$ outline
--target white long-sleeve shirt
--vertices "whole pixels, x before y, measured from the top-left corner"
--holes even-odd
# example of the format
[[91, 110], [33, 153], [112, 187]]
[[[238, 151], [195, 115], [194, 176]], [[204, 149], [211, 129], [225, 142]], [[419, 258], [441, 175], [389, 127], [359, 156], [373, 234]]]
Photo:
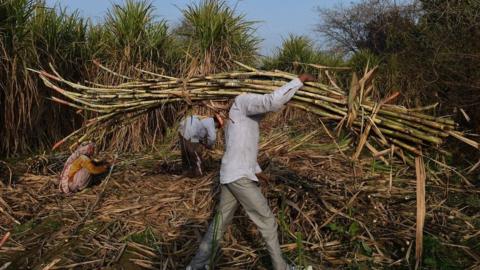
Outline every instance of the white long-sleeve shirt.
[[255, 174], [261, 172], [261, 170], [257, 162], [259, 138], [259, 123], [265, 113], [278, 111], [292, 98], [296, 91], [302, 87], [303, 83], [297, 78], [277, 89], [272, 93], [263, 95], [255, 94], [246, 94], [237, 96], [229, 112], [229, 118], [225, 130], [225, 152], [221, 162], [220, 177], [220, 183], [225, 184], [233, 182], [243, 177], [256, 181], [258, 180]]
[[216, 140], [216, 133], [214, 119], [210, 117], [202, 119], [202, 118], [196, 115], [192, 115], [187, 117], [180, 122], [179, 131], [182, 136], [186, 139], [191, 141], [197, 143], [206, 138], [207, 140], [207, 145], [210, 147], [214, 145]]

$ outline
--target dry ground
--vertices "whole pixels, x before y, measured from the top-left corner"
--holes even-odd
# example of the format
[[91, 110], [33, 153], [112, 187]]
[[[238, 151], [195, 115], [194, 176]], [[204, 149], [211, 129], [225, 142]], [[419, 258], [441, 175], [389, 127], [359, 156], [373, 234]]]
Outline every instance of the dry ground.
[[[0, 234], [11, 232], [12, 236], [0, 250], [0, 266], [11, 263], [7, 269], [180, 269], [186, 265], [194, 253], [213, 213], [218, 187], [218, 163], [221, 151], [214, 152], [210, 173], [204, 177], [195, 179], [179, 176], [178, 151], [173, 147], [159, 156], [150, 154], [120, 157], [109, 180], [72, 196], [59, 195], [56, 176], [48, 169], [57, 170], [59, 166], [44, 161], [43, 171], [37, 169], [35, 174], [22, 172], [18, 169], [12, 186], [1, 186]], [[289, 132], [270, 129], [262, 140], [260, 162], [269, 180], [261, 182], [262, 187], [278, 220], [283, 251], [289, 260], [301, 265], [313, 265], [315, 269], [408, 269], [414, 263], [416, 202], [415, 197], [415, 171], [398, 160], [388, 159], [389, 166], [380, 161], [367, 157], [353, 163], [348, 157], [351, 153], [351, 140], [342, 139], [333, 144], [326, 134]], [[424, 265], [426, 269], [462, 269], [479, 266], [480, 251], [477, 244], [478, 240], [480, 197], [478, 188], [466, 185], [463, 178], [436, 168], [434, 162], [426, 161], [428, 170], [427, 187], [427, 208], [425, 228]], [[221, 252], [216, 258], [218, 269], [270, 269], [268, 256], [258, 232], [240, 210], [225, 235]]]

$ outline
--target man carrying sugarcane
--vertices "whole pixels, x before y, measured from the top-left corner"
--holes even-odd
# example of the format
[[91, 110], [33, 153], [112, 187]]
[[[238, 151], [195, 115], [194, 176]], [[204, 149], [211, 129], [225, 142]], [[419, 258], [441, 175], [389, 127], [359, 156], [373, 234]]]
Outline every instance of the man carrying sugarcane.
[[95, 152], [95, 144], [91, 142], [83, 142], [70, 156], [67, 160], [60, 176], [60, 183], [59, 187], [62, 192], [69, 194], [80, 191], [87, 187], [91, 182], [94, 175], [99, 175], [106, 172], [110, 165], [106, 162], [97, 162], [92, 159]]
[[180, 122], [179, 131], [179, 137], [181, 152], [183, 170], [187, 172], [187, 175], [196, 177], [204, 175], [202, 153], [202, 145], [209, 149], [212, 149], [216, 141], [216, 129], [223, 127], [223, 118], [218, 114], [216, 114], [212, 117], [205, 117], [194, 115], [187, 117]]
[[294, 95], [296, 91], [302, 87], [304, 82], [315, 80], [310, 74], [303, 74], [269, 94], [262, 95], [254, 94], [245, 94], [236, 97], [230, 110], [225, 132], [225, 153], [222, 159], [220, 173], [220, 180], [221, 186], [220, 201], [216, 209], [216, 215], [203, 239], [196, 254], [187, 268], [193, 270], [207, 268], [210, 257], [215, 255], [218, 241], [222, 238], [225, 228], [232, 220], [235, 212], [239, 205], [243, 207], [249, 217], [255, 224], [261, 233], [272, 261], [273, 268], [277, 270], [295, 269], [287, 264], [282, 256], [277, 233], [277, 225], [274, 215], [271, 210], [257, 183], [258, 179], [256, 175], [262, 171], [257, 162], [259, 135], [259, 123], [266, 113], [279, 111]]

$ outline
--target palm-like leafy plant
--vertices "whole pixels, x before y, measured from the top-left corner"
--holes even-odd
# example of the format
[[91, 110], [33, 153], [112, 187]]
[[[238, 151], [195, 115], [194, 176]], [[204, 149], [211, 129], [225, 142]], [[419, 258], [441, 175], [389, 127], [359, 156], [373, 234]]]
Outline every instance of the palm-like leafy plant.
[[[36, 149], [50, 143], [52, 138], [61, 136], [72, 129], [72, 120], [64, 121], [58, 116], [66, 114], [60, 114], [59, 107], [55, 106], [45, 106], [43, 96], [44, 87], [38, 83], [37, 76], [28, 72], [26, 68], [44, 68], [51, 63], [70, 74], [72, 79], [79, 75], [86, 57], [84, 52], [85, 23], [77, 14], [67, 15], [65, 10], [47, 9], [43, 1], [25, 0], [6, 0], [0, 2], [0, 50], [2, 64], [0, 68], [1, 78], [8, 78], [0, 81], [0, 101], [2, 108], [0, 123], [4, 127], [0, 131], [0, 136], [3, 138], [0, 143], [0, 153], [8, 153], [23, 152], [32, 148]], [[71, 119], [75, 117], [66, 116]]]
[[[172, 34], [165, 21], [156, 19], [154, 8], [150, 0], [127, 0], [121, 5], [114, 5], [108, 12], [103, 22], [98, 24], [83, 19], [75, 12], [71, 14], [60, 8], [48, 8], [43, 0], [0, 0], [0, 56], [2, 60], [0, 67], [0, 77], [10, 79], [0, 81], [0, 102], [2, 106], [0, 117], [0, 124], [5, 128], [0, 130], [0, 135], [3, 139], [0, 143], [0, 153], [19, 153], [34, 149], [46, 147], [79, 125], [72, 111], [64, 112], [65, 108], [57, 106], [46, 106], [51, 102], [44, 98], [50, 95], [38, 82], [36, 75], [27, 71], [28, 68], [47, 69], [50, 63], [72, 80], [77, 81], [87, 80], [105, 84], [118, 82], [123, 79], [101, 72], [90, 60], [95, 59], [114, 70], [129, 76], [138, 76], [138, 68], [155, 72], [177, 75], [182, 71], [190, 71], [194, 73], [204, 73], [230, 69], [233, 60], [239, 60], [250, 64], [254, 61], [259, 41], [254, 35], [254, 23], [246, 20], [243, 15], [239, 15], [222, 1], [206, 0], [197, 5], [191, 5], [183, 11], [184, 21], [176, 35]], [[170, 121], [166, 114], [160, 115], [152, 112], [121, 132], [117, 139], [111, 137], [106, 139], [123, 143], [124, 149], [139, 149], [146, 145], [150, 145], [158, 132]]]
[[317, 49], [313, 41], [309, 38], [305, 36], [290, 34], [282, 43], [281, 47], [278, 47], [272, 57], [266, 57], [263, 62], [263, 69], [270, 70], [277, 69], [295, 73], [310, 72], [308, 73], [316, 74], [319, 70], [306, 64], [315, 64], [332, 67], [343, 66], [344, 62], [340, 55], [332, 53], [326, 53]]
[[16, 1], [0, 1], [0, 57], [1, 61], [0, 70], [0, 78], [9, 78], [0, 80], [0, 102], [1, 106], [0, 119], [0, 136], [2, 139], [0, 142], [0, 153], [5, 153], [23, 150], [22, 145], [26, 142], [26, 138], [20, 135], [22, 131], [26, 129], [29, 124], [20, 120], [29, 118], [29, 109], [32, 105], [35, 98], [35, 94], [30, 87], [24, 87], [31, 82], [30, 78], [23, 72], [27, 65], [23, 60], [30, 58], [32, 54], [31, 47], [28, 45], [31, 39], [30, 32], [28, 26], [28, 21], [34, 9], [34, 1], [26, 0], [20, 0]]
[[223, 1], [213, 0], [205, 0], [197, 4], [192, 4], [182, 11], [184, 18], [182, 24], [178, 30], [180, 37], [185, 45], [186, 57], [184, 71], [190, 74], [204, 74], [219, 71], [229, 70], [233, 65], [233, 59], [247, 63], [253, 63], [257, 54], [258, 46], [260, 41], [255, 35], [255, 30], [254, 26], [255, 22], [246, 20], [244, 15], [238, 14]]
[[[170, 74], [178, 72], [180, 56], [180, 51], [175, 39], [168, 29], [167, 23], [163, 20], [158, 20], [154, 14], [156, 10], [149, 0], [136, 1], [132, 0], [127, 0], [121, 5], [114, 5], [107, 13], [105, 21], [102, 25], [91, 25], [88, 40], [89, 48], [95, 57], [112, 69], [129, 76], [141, 76], [137, 68], [163, 74]], [[142, 150], [146, 146], [150, 146], [166, 127], [166, 123], [172, 122], [167, 113], [162, 115], [157, 111], [153, 111], [140, 117], [134, 122], [124, 127], [117, 133], [103, 139], [118, 149], [127, 150]], [[96, 70], [91, 74], [96, 74], [95, 81], [102, 83], [117, 83], [123, 79], [108, 73], [100, 73]]]
[[102, 49], [103, 54], [109, 56], [108, 58], [134, 65], [149, 62], [162, 65], [164, 68], [171, 64], [175, 53], [179, 50], [174, 50], [175, 44], [174, 39], [169, 33], [167, 23], [163, 20], [156, 20], [154, 13], [155, 9], [151, 2], [146, 0], [138, 1], [130, 0], [126, 0], [123, 6], [115, 5], [108, 11], [102, 34], [104, 47]]
[[44, 68], [48, 68], [48, 63], [54, 64], [58, 67], [68, 71], [68, 74], [74, 74], [80, 72], [80, 69], [84, 68], [84, 63], [88, 57], [85, 45], [87, 30], [87, 25], [84, 19], [79, 16], [78, 12], [74, 12], [69, 15], [64, 8], [52, 9], [37, 5], [30, 21], [30, 29], [33, 40], [33, 45], [35, 49], [35, 53], [36, 57], [35, 62]]
[[[289, 71], [295, 71], [295, 62], [304, 63], [317, 63], [318, 54], [315, 49], [313, 41], [307, 37], [290, 34], [282, 43], [281, 47], [277, 48], [273, 56], [266, 59], [264, 63], [266, 69], [277, 69]], [[301, 70], [305, 68], [300, 67]]]
[[357, 52], [351, 55], [349, 59], [349, 63], [352, 68], [357, 72], [360, 73], [367, 65], [371, 66], [375, 66], [381, 64], [381, 60], [379, 56], [366, 49], [364, 50], [360, 50]]

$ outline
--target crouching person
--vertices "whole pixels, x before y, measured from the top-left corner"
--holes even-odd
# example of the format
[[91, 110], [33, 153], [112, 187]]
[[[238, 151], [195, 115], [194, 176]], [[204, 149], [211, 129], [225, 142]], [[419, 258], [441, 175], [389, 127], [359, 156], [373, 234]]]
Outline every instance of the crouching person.
[[223, 119], [217, 114], [213, 117], [205, 117], [194, 115], [187, 117], [180, 122], [179, 131], [179, 137], [181, 152], [183, 171], [189, 176], [196, 177], [204, 175], [204, 169], [202, 155], [202, 145], [208, 149], [212, 149], [216, 141], [216, 129], [223, 127]]
[[106, 172], [109, 168], [109, 164], [105, 162], [98, 163], [93, 160], [93, 155], [95, 152], [95, 144], [91, 142], [84, 142], [70, 156], [67, 160], [60, 176], [60, 183], [59, 187], [61, 192], [69, 194], [81, 191], [90, 184], [94, 175], [98, 175]]

